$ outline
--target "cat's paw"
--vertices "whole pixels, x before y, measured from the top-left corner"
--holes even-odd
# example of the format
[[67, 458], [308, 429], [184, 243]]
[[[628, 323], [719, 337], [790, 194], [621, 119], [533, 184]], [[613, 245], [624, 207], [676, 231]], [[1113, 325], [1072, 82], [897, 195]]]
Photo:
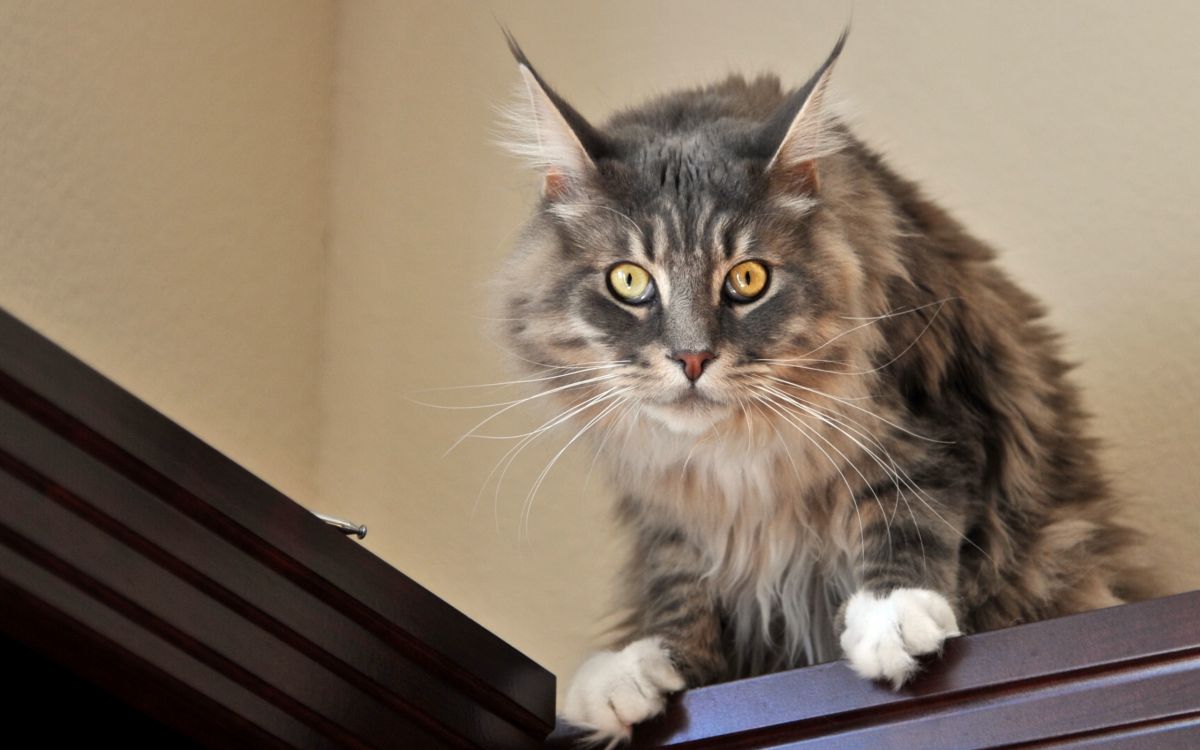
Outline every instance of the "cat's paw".
[[593, 655], [578, 669], [567, 691], [561, 715], [569, 723], [591, 730], [590, 739], [597, 742], [606, 742], [611, 747], [630, 738], [632, 726], [662, 712], [666, 695], [684, 689], [685, 682], [673, 665], [659, 638], [653, 637], [635, 641], [619, 651], [604, 651]]
[[961, 635], [951, 606], [944, 596], [931, 589], [895, 589], [884, 596], [860, 590], [848, 601], [845, 612], [845, 628], [839, 641], [852, 670], [868, 679], [890, 681], [895, 689], [899, 689], [917, 670], [918, 664], [915, 657], [940, 651], [946, 638]]

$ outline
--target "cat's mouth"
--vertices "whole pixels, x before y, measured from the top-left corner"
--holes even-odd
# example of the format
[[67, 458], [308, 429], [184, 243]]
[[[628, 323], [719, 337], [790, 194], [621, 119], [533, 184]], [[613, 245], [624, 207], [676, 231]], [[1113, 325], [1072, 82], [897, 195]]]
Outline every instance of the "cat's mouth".
[[697, 434], [708, 430], [728, 416], [730, 412], [729, 405], [706, 394], [695, 388], [689, 388], [674, 398], [661, 400], [647, 404], [646, 413], [675, 432], [687, 434]]
[[716, 405], [721, 403], [711, 397], [701, 392], [696, 387], [691, 387], [674, 399], [663, 403], [664, 405], [673, 406], [689, 406]]

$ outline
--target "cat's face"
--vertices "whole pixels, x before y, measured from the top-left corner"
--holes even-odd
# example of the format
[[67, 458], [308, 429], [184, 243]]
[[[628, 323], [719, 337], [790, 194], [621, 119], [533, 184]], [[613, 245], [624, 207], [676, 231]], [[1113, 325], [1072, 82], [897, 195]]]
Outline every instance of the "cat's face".
[[792, 365], [811, 359], [838, 361], [847, 354], [835, 342], [821, 349], [830, 332], [844, 326], [836, 300], [854, 298], [852, 265], [814, 240], [809, 224], [748, 209], [724, 210], [699, 195], [686, 202], [672, 195], [653, 206], [608, 205], [587, 210], [569, 222], [554, 217], [538, 224], [523, 256], [507, 270], [509, 332], [522, 358], [554, 367], [582, 367], [578, 376], [597, 379], [584, 393], [563, 392], [572, 397], [614, 389], [639, 403], [643, 413], [680, 432], [700, 432], [744, 409], [776, 377], [803, 383], [805, 371]]
[[532, 103], [536, 158], [545, 176], [544, 200], [501, 278], [508, 337], [522, 358], [545, 367], [545, 389], [561, 388], [561, 396], [585, 418], [627, 404], [676, 432], [699, 433], [761, 405], [779, 379], [819, 389], [852, 354], [834, 337], [856, 306], [861, 269], [817, 198], [814, 142], [827, 148], [829, 133], [810, 105], [823, 89], [828, 62], [801, 98], [784, 96], [774, 81], [743, 82], [739, 79], [616, 118], [603, 132], [590, 127], [524, 66]]

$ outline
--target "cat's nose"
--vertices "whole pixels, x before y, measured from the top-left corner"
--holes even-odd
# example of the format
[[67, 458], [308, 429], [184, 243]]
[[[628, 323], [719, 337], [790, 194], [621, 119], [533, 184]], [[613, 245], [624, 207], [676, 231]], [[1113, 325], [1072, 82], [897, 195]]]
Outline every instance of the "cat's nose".
[[671, 358], [679, 362], [683, 366], [684, 374], [690, 381], [695, 382], [702, 374], [707, 362], [715, 358], [715, 354], [709, 351], [694, 352], [686, 351], [672, 353]]

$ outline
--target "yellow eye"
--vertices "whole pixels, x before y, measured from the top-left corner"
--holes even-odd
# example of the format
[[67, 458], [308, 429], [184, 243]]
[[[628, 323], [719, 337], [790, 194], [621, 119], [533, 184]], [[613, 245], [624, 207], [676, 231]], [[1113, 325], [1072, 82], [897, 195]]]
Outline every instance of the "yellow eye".
[[641, 304], [649, 301], [653, 298], [655, 291], [653, 279], [647, 271], [639, 266], [628, 262], [620, 262], [611, 267], [608, 273], [608, 285], [611, 292], [621, 301], [631, 304]]
[[754, 260], [749, 260], [738, 264], [731, 269], [727, 275], [725, 285], [725, 293], [733, 300], [739, 302], [749, 302], [758, 297], [765, 291], [769, 278], [767, 267], [761, 262]]

